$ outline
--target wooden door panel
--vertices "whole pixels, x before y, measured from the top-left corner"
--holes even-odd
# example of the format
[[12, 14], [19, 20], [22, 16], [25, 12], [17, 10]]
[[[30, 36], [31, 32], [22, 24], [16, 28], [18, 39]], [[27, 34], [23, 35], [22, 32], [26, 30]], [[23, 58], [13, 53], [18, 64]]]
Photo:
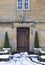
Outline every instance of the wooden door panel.
[[29, 28], [28, 28], [20, 27], [22, 28], [17, 28], [17, 50], [20, 51], [28, 51], [29, 49]]

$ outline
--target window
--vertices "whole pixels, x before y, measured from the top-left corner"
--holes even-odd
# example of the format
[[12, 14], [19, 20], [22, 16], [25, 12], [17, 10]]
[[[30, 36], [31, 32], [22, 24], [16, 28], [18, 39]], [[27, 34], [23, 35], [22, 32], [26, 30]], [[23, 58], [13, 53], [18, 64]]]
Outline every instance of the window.
[[18, 0], [18, 8], [19, 10], [22, 9], [22, 0]]
[[28, 9], [28, 0], [24, 0], [24, 9]]
[[18, 0], [18, 10], [29, 10], [30, 8], [30, 0]]

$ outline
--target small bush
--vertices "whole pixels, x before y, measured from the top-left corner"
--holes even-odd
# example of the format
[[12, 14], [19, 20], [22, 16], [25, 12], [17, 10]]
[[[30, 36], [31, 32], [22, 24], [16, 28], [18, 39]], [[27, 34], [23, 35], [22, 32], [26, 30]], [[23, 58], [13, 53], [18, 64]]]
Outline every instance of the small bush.
[[38, 34], [36, 30], [35, 35], [34, 46], [35, 48], [39, 48], [39, 43]]
[[10, 48], [9, 40], [7, 31], [5, 34], [5, 37], [4, 48]]

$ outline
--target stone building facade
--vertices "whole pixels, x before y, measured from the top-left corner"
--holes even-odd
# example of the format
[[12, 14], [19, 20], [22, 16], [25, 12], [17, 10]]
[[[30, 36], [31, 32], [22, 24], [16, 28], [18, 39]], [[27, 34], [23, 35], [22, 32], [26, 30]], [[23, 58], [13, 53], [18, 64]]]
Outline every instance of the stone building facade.
[[[10, 45], [13, 51], [19, 51], [21, 48], [24, 52], [26, 50], [31, 51], [34, 47], [34, 43], [35, 31], [38, 31], [39, 43], [41, 48], [42, 47], [45, 51], [45, 0], [29, 0], [30, 8], [29, 10], [18, 10], [17, 7], [17, 0], [0, 0], [0, 47], [1, 49], [4, 45], [4, 38], [6, 30], [8, 33], [10, 44]], [[28, 32], [25, 33], [26, 29]], [[27, 41], [28, 44], [26, 44]], [[29, 36], [24, 36], [27, 35]]]

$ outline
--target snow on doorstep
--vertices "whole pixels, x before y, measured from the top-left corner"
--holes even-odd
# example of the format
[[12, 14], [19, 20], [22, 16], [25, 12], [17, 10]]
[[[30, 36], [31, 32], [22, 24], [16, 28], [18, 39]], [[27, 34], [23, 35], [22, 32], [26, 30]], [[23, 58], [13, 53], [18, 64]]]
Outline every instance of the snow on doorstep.
[[39, 56], [35, 54], [30, 54], [30, 56], [35, 58], [35, 57]]
[[3, 60], [1, 63], [0, 61], [0, 65], [15, 65], [15, 62], [13, 61], [8, 62], [10, 61], [4, 62]]
[[8, 50], [2, 50], [4, 51], [0, 51], [0, 54], [8, 53]]
[[43, 54], [45, 54], [45, 51], [41, 50], [40, 52]]
[[3, 48], [4, 52], [6, 50], [8, 50], [9, 52], [10, 48]]
[[36, 58], [32, 57], [32, 60], [38, 64], [45, 64], [45, 62], [41, 62], [37, 59], [39, 58], [34, 57]]
[[5, 59], [9, 58], [9, 54], [7, 55], [8, 54], [4, 55], [0, 55], [0, 59]]
[[[12, 59], [11, 59], [8, 61], [2, 61], [1, 60], [0, 65], [43, 65], [38, 63], [37, 63], [30, 61], [32, 60], [28, 57], [28, 53], [26, 52], [22, 52], [20, 53], [14, 54]], [[5, 57], [6, 57], [6, 56], [5, 55]], [[34, 60], [35, 60], [35, 59], [34, 58]]]
[[45, 55], [43, 55], [39, 56], [43, 59], [45, 59]]

